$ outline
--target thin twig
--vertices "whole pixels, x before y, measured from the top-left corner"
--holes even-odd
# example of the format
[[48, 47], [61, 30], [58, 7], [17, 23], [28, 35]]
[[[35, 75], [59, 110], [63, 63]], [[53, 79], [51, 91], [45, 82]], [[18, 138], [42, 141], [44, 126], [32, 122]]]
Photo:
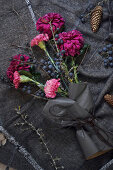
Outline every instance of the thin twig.
[[15, 14], [19, 17], [23, 24], [23, 26], [25, 30], [28, 37], [29, 37], [26, 25], [25, 25], [23, 20], [19, 13], [15, 10], [14, 5], [14, 0], [13, 2], [12, 9], [14, 13], [15, 11]]
[[27, 150], [15, 140], [15, 138], [9, 134], [6, 130], [7, 129], [2, 128], [4, 127], [0, 125], [0, 131], [6, 136], [10, 143], [14, 145], [15, 148], [16, 146], [16, 148], [20, 154], [22, 154], [24, 157], [28, 162], [28, 163], [32, 165], [35, 170], [43, 170], [38, 164]]
[[44, 100], [48, 101], [50, 99], [43, 97], [37, 96], [33, 94], [30, 95], [34, 97], [35, 97], [35, 98]]
[[83, 58], [82, 59], [82, 60], [77, 69], [77, 71], [82, 64], [88, 52], [89, 48], [88, 46], [87, 48]]
[[[30, 39], [26, 25], [25, 25], [24, 21], [20, 15], [16, 10], [14, 7], [14, 0], [12, 6], [12, 11], [15, 12], [15, 13], [19, 18], [21, 21], [27, 36], [29, 41], [30, 41]], [[31, 45], [29, 49], [30, 49], [32, 53], [33, 55], [33, 49], [32, 51]], [[34, 56], [33, 56], [34, 58], [36, 57]]]
[[18, 48], [19, 48], [31, 50], [30, 47], [25, 47], [13, 44], [10, 45]]
[[[38, 128], [37, 130], [34, 125], [28, 121], [27, 122], [28, 115], [21, 114], [20, 105], [18, 109], [17, 108], [15, 109], [17, 114], [20, 116], [26, 126], [27, 125], [29, 128], [30, 126], [30, 129], [34, 131], [40, 138], [40, 139], [44, 146], [46, 150], [48, 155], [50, 156], [52, 163], [53, 167], [54, 165], [55, 170], [58, 170], [60, 168], [58, 167], [57, 167], [55, 158], [53, 157], [44, 139], [44, 134], [42, 133], [42, 129]], [[59, 167], [63, 169], [63, 166]]]

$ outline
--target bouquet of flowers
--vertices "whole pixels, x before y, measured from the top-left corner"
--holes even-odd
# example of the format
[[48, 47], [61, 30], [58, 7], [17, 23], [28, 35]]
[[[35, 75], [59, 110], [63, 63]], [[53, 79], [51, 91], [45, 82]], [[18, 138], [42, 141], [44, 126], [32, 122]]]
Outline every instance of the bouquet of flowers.
[[[28, 56], [20, 54], [15, 56], [9, 60], [11, 60], [11, 61], [10, 65], [7, 71], [7, 76], [14, 85], [16, 89], [19, 88], [21, 83], [34, 83], [40, 89], [36, 95], [39, 96], [49, 98], [55, 98], [57, 94], [65, 96], [67, 95], [68, 86], [69, 82], [79, 83], [77, 76], [77, 67], [78, 67], [76, 62], [77, 58], [84, 54], [88, 46], [84, 44], [84, 40], [82, 35], [79, 31], [75, 30], [74, 30], [67, 32], [63, 32], [59, 33], [59, 32], [62, 28], [64, 25], [64, 19], [58, 14], [54, 13], [50, 13], [43, 16], [45, 17], [40, 17], [38, 21], [37, 22], [37, 30], [41, 33], [36, 36], [36, 37], [32, 39], [30, 44], [31, 48], [36, 48], [33, 46], [37, 46], [40, 48], [45, 52], [46, 56], [41, 59], [41, 60], [37, 62], [36, 59], [31, 58]], [[44, 84], [40, 81], [36, 81], [39, 80], [41, 76], [43, 80], [43, 77], [41, 73], [40, 75], [40, 70], [41, 70], [46, 73], [47, 77]], [[47, 44], [48, 45], [49, 43], [49, 47], [52, 52], [51, 56], [48, 51], [46, 45]], [[38, 70], [39, 71], [37, 74], [37, 67], [35, 71], [34, 67], [34, 63], [39, 65]], [[26, 86], [24, 86], [23, 91], [24, 91]], [[27, 92], [30, 93], [30, 91]]]
[[[102, 154], [110, 149], [112, 145], [111, 145], [110, 141], [107, 141], [107, 137], [103, 130], [98, 127], [96, 119], [93, 115], [93, 110], [94, 106], [91, 94], [87, 85], [87, 83], [83, 83], [79, 82], [77, 69], [81, 61], [87, 52], [89, 45], [85, 44], [82, 34], [78, 31], [74, 30], [66, 32], [62, 32], [64, 28], [65, 21], [59, 14], [55, 13], [49, 13], [44, 16], [39, 18], [36, 25], [39, 34], [31, 40], [30, 47], [33, 53], [34, 47], [37, 51], [40, 48], [45, 54], [39, 62], [38, 58], [29, 57], [25, 55], [19, 54], [11, 58], [10, 57], [11, 62], [9, 67], [7, 71], [7, 76], [16, 89], [20, 88], [23, 91], [27, 91], [27, 93], [35, 97], [44, 99], [48, 100], [43, 110], [43, 114], [45, 114], [48, 118], [57, 123], [62, 127], [73, 126], [76, 128], [76, 135], [78, 140], [85, 155], [86, 159], [90, 159]], [[93, 129], [94, 134], [90, 134], [90, 130], [86, 127], [89, 126]], [[30, 84], [33, 85], [33, 92], [31, 92]]]

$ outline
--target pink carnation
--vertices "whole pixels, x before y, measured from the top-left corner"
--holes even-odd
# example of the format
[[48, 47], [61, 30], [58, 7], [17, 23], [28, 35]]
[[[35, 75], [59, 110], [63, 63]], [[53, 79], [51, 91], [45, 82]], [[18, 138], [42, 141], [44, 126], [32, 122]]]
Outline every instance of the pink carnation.
[[14, 73], [14, 77], [13, 84], [14, 84], [16, 89], [19, 87], [20, 81], [20, 76], [18, 72], [19, 71], [15, 71]]
[[40, 34], [38, 35], [34, 38], [31, 40], [31, 47], [39, 44], [39, 42], [44, 41], [48, 41], [49, 39], [48, 34]]
[[[75, 56], [76, 54], [78, 55], [80, 54], [80, 50], [83, 46], [84, 42], [84, 40], [81, 33], [80, 32], [76, 30], [74, 30], [67, 32], [63, 32], [59, 34], [59, 39], [62, 39], [63, 41], [64, 42], [60, 44], [59, 42], [58, 47], [60, 50], [65, 50], [65, 55], [68, 56]], [[57, 38], [56, 40], [58, 40]]]
[[45, 33], [43, 34], [47, 33], [49, 36], [50, 39], [52, 36], [52, 32], [51, 31], [49, 22], [51, 21], [51, 24], [53, 28], [53, 32], [55, 32], [58, 27], [59, 29], [63, 26], [65, 22], [63, 18], [57, 13], [49, 13], [44, 16], [39, 18], [36, 24], [37, 30], [41, 33]]
[[[12, 82], [14, 78], [14, 72], [17, 71], [22, 70], [29, 71], [30, 65], [26, 64], [27, 60], [28, 62], [29, 57], [28, 56], [19, 54], [19, 55], [14, 56], [10, 64], [10, 65], [7, 70], [7, 76]], [[25, 58], [21, 59], [21, 57], [22, 56]], [[23, 64], [21, 66], [21, 63], [25, 63]]]
[[45, 93], [47, 98], [55, 98], [56, 94], [55, 92], [57, 92], [59, 85], [60, 87], [60, 83], [59, 80], [61, 79], [52, 79], [47, 81], [45, 86], [44, 89]]

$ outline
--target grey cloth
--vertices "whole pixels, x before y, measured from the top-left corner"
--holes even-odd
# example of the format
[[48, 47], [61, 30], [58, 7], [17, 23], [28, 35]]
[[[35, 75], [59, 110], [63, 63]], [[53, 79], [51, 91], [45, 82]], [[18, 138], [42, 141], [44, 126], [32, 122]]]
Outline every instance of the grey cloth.
[[[34, 132], [30, 131], [22, 131], [19, 127], [15, 127], [15, 123], [20, 120], [19, 116], [15, 113], [15, 107], [21, 106], [25, 113], [29, 114], [29, 121], [31, 121], [36, 128], [42, 128], [45, 135], [45, 140], [53, 156], [54, 157], [58, 156], [62, 159], [58, 162], [58, 166], [64, 166], [64, 170], [80, 170], [78, 169], [87, 170], [98, 170], [108, 161], [113, 158], [113, 153], [112, 151], [94, 159], [93, 160], [85, 161], [84, 157], [76, 138], [75, 133], [75, 129], [71, 128], [61, 129], [54, 124], [50, 121], [45, 118], [42, 113], [43, 108], [46, 102], [39, 100], [35, 100], [18, 90], [12, 89], [8, 89], [7, 85], [0, 82], [0, 116], [2, 120], [4, 128], [6, 128], [9, 133], [18, 141], [20, 145], [23, 145], [41, 167], [46, 170], [52, 170], [54, 169], [51, 165], [50, 159], [45, 150], [43, 146], [40, 142], [39, 138]], [[104, 101], [103, 96], [107, 93], [113, 93], [113, 68], [104, 69], [103, 60], [96, 51], [100, 48], [105, 44], [104, 40], [108, 35], [108, 30], [109, 26], [108, 19], [102, 22], [101, 26], [98, 32], [94, 34], [91, 30], [89, 21], [83, 25], [80, 21], [78, 17], [88, 5], [91, 1], [81, 0], [40, 0], [32, 0], [31, 3], [37, 19], [45, 14], [51, 12], [55, 12], [59, 13], [64, 17], [66, 22], [65, 29], [67, 31], [74, 29], [81, 31], [84, 35], [85, 41], [91, 45], [91, 50], [86, 56], [84, 60], [79, 68], [79, 77], [81, 81], [88, 82], [89, 87], [92, 93], [95, 106], [95, 115], [101, 118], [99, 120], [100, 125], [104, 126], [106, 130], [113, 132], [113, 109]], [[28, 52], [20, 48], [17, 48], [10, 45], [12, 44], [25, 47], [26, 43], [30, 41], [37, 33], [35, 27], [28, 9], [24, 0], [17, 1], [15, 0], [1, 0], [0, 3], [1, 8], [0, 9], [0, 50], [0, 70], [1, 68], [0, 75], [5, 74], [9, 63], [8, 59], [13, 56], [19, 53], [28, 54]], [[19, 170], [30, 170], [34, 169], [24, 158], [22, 155], [17, 152], [13, 161], [12, 166]], [[12, 154], [14, 148], [11, 144], [7, 143], [7, 145], [0, 149], [0, 161], [7, 164]], [[106, 4], [104, 6], [104, 11], [108, 10]], [[36, 54], [37, 59], [42, 54]], [[15, 12], [17, 11], [19, 15]]]

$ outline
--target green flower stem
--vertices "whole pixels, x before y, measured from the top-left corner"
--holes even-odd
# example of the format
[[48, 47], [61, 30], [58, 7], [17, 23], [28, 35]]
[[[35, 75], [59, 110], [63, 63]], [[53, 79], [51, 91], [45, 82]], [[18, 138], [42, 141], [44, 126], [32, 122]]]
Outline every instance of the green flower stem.
[[68, 87], [65, 81], [63, 76], [62, 75], [61, 73], [61, 79], [63, 82], [65, 86], [66, 90], [68, 90]]
[[74, 78], [76, 83], [79, 83], [77, 73], [77, 66], [74, 66]]
[[52, 27], [51, 21], [50, 23], [49, 21], [51, 31], [53, 36], [53, 39], [58, 53], [59, 51], [59, 50], [57, 46], [57, 45], [54, 34]]
[[74, 72], [74, 79], [76, 83], [79, 83], [77, 73], [77, 66], [75, 66], [75, 62], [73, 57], [72, 60], [72, 64]]
[[36, 81], [24, 75], [21, 75], [20, 78], [20, 82], [23, 83], [32, 82], [36, 84], [37, 86], [43, 90], [44, 90], [44, 85], [39, 83], [39, 82]]
[[49, 59], [54, 66], [57, 72], [59, 72], [59, 70], [54, 63], [53, 59], [51, 57], [46, 49], [45, 48], [45, 53], [46, 53]]
[[58, 89], [58, 93], [62, 95], [63, 96], [67, 96], [67, 92], [63, 90], [59, 87]]
[[31, 81], [35, 83], [38, 87], [44, 91], [44, 85], [39, 83], [39, 82], [36, 81], [31, 79]]

